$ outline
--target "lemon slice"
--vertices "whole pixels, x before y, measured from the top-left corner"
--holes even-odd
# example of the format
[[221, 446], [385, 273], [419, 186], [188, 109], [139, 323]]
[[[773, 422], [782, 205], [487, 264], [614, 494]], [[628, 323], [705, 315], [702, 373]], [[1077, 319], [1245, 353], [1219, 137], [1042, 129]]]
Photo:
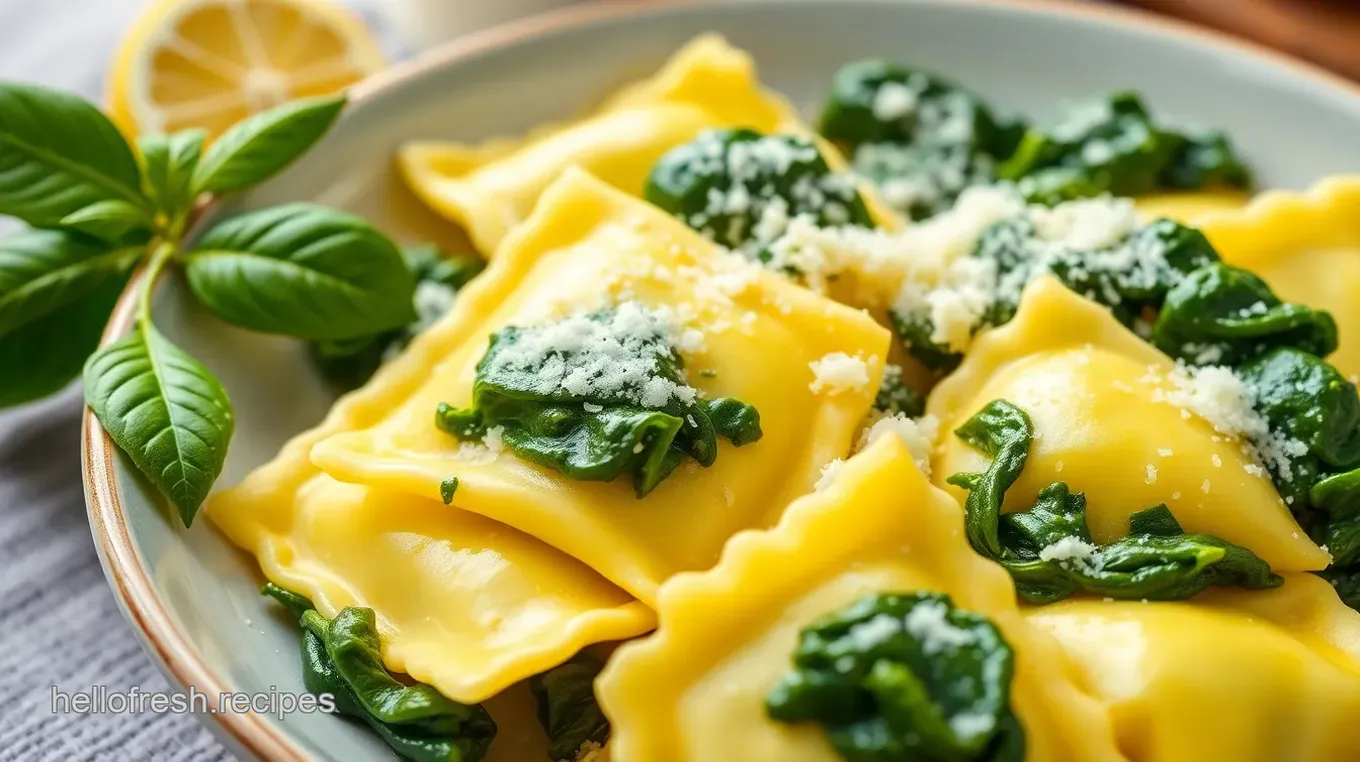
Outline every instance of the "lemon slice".
[[295, 98], [336, 92], [386, 65], [382, 53], [361, 22], [341, 8], [322, 0], [162, 0], [145, 12], [122, 42], [110, 76], [107, 100], [113, 120], [129, 135], [202, 127], [213, 137], [246, 116]]

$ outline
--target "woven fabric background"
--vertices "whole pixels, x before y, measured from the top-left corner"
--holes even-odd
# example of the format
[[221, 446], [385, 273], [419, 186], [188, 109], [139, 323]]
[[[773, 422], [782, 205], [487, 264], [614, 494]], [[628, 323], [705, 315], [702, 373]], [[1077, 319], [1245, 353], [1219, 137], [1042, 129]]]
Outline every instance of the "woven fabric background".
[[[102, 684], [112, 693], [136, 686], [147, 692], [172, 690], [146, 655], [115, 604], [99, 565], [86, 518], [79, 461], [79, 392], [73, 388], [57, 397], [0, 415], [0, 762], [221, 762], [233, 758], [193, 716], [149, 713], [132, 715], [52, 713], [53, 689], [74, 693]], [[42, 83], [100, 100], [104, 78], [120, 35], [145, 4], [144, 0], [0, 0], [0, 79]], [[382, 0], [354, 3], [376, 30], [383, 31]], [[22, 372], [22, 368], [0, 368], [0, 373]]]

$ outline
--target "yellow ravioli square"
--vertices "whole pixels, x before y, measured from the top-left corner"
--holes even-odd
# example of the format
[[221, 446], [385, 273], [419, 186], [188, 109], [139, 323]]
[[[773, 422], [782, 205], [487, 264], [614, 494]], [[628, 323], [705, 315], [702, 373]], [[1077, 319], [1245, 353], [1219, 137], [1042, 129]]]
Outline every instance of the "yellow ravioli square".
[[[509, 238], [487, 272], [459, 297], [451, 313], [412, 344], [399, 372], [382, 373], [349, 399], [360, 429], [319, 442], [311, 451], [314, 462], [336, 478], [433, 498], [446, 477], [461, 479], [454, 505], [524, 531], [579, 559], [645, 602], [654, 602], [656, 587], [676, 572], [706, 568], [716, 562], [724, 540], [739, 530], [773, 525], [789, 502], [812, 488], [824, 463], [845, 455], [875, 396], [891, 336], [864, 313], [818, 296], [715, 246], [664, 213], [578, 170], [570, 170], [546, 194], [532, 217]], [[760, 415], [764, 438], [739, 448], [723, 440], [713, 467], [684, 462], [649, 495], [638, 500], [626, 478], [608, 482], [577, 481], [504, 452], [490, 460], [434, 426], [436, 406], [442, 401], [461, 408], [470, 405], [476, 365], [486, 351], [490, 335], [508, 325], [533, 325], [570, 314], [594, 311], [627, 299], [652, 309], [665, 307], [703, 335], [702, 347], [683, 353], [690, 384], [709, 397], [733, 397], [755, 406]], [[813, 364], [837, 352], [862, 364], [863, 382], [852, 388], [817, 388]]]
[[1053, 641], [1020, 617], [1009, 574], [971, 551], [963, 535], [963, 512], [951, 498], [929, 484], [897, 437], [884, 437], [845, 463], [827, 487], [794, 503], [774, 530], [739, 534], [729, 542], [719, 565], [707, 572], [677, 576], [660, 589], [658, 630], [648, 638], [621, 646], [597, 681], [597, 695], [612, 724], [611, 751], [615, 762], [708, 762], [712, 760], [777, 760], [781, 762], [835, 762], [841, 760], [818, 723], [783, 724], [768, 719], [764, 698], [790, 668], [802, 628], [873, 592], [939, 592], [949, 594], [957, 607], [990, 617], [1016, 654], [1010, 704], [1025, 731], [1028, 760], [1051, 762], [1120, 762], [1107, 713], [1075, 682], [1076, 672]]
[[516, 682], [559, 665], [587, 645], [632, 637], [652, 629], [655, 617], [648, 608], [577, 561], [527, 535], [434, 500], [337, 482], [314, 468], [306, 455], [314, 442], [351, 424], [345, 403], [341, 402], [325, 424], [291, 441], [272, 462], [251, 473], [240, 485], [211, 497], [207, 514], [235, 543], [255, 554], [266, 576], [276, 584], [311, 598], [319, 612], [330, 618], [347, 605], [369, 607], [375, 611], [386, 667], [432, 685], [452, 700], [477, 704]]
[[[676, 53], [653, 77], [623, 88], [592, 114], [578, 121], [538, 128], [522, 138], [495, 139], [478, 145], [421, 141], [405, 144], [398, 153], [398, 166], [411, 189], [431, 207], [464, 228], [480, 252], [489, 259], [510, 230], [528, 217], [541, 194], [570, 166], [580, 167], [626, 193], [640, 197], [653, 164], [666, 152], [695, 138], [702, 130], [743, 127], [766, 133], [792, 133], [816, 138], [786, 101], [761, 86], [752, 57], [711, 33], [697, 38]], [[896, 219], [866, 186], [860, 190], [880, 224], [896, 225]], [[843, 169], [845, 162], [830, 144], [817, 140], [832, 169]]]
[[1015, 510], [1031, 506], [1042, 487], [1064, 481], [1072, 491], [1086, 493], [1089, 529], [1097, 543], [1111, 543], [1127, 534], [1131, 514], [1164, 502], [1187, 532], [1210, 534], [1250, 549], [1278, 571], [1323, 570], [1331, 558], [1305, 535], [1279, 496], [1268, 474], [1258, 469], [1242, 451], [1242, 444], [1216, 434], [1210, 423], [1163, 399], [1174, 364], [1169, 358], [1120, 324], [1107, 309], [1076, 294], [1048, 275], [1027, 287], [1013, 321], [979, 335], [962, 364], [932, 391], [927, 410], [941, 421], [942, 434], [932, 466], [932, 479], [962, 500], [966, 492], [944, 481], [957, 472], [984, 472], [990, 460], [951, 433], [991, 401], [1002, 398], [1024, 410], [1033, 422], [1035, 436], [1024, 471], [1006, 495], [1005, 509]]
[[1220, 588], [1208, 591], [1190, 602], [1142, 603], [1074, 599], [1049, 606], [1024, 608], [1030, 623], [1052, 634], [1081, 667], [1098, 697], [1109, 706], [1121, 747], [1132, 762], [1200, 762], [1211, 759], [1238, 762], [1349, 762], [1360, 758], [1360, 732], [1354, 720], [1360, 713], [1360, 615], [1343, 605], [1327, 582], [1309, 574], [1294, 574], [1278, 589], [1258, 591]]

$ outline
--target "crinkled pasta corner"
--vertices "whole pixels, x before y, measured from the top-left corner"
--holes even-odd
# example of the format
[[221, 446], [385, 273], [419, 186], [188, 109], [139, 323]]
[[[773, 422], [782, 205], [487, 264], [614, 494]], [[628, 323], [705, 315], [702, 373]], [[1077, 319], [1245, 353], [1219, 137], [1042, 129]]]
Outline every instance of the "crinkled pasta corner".
[[[590, 115], [576, 122], [541, 127], [520, 138], [497, 138], [478, 145], [422, 141], [408, 143], [399, 150], [397, 163], [411, 189], [434, 209], [466, 229], [479, 251], [490, 258], [511, 229], [528, 217], [539, 197], [569, 166], [579, 166], [626, 193], [639, 197], [652, 166], [666, 151], [695, 137], [702, 130], [726, 127], [745, 127], [768, 133], [787, 132], [812, 136], [789, 103], [761, 86], [753, 59], [716, 34], [705, 34], [680, 49], [652, 78], [624, 87]], [[861, 188], [877, 218], [887, 226], [899, 223], [868, 187]], [[834, 148], [818, 138], [819, 146], [835, 170], [846, 165]]]
[[1091, 533], [1098, 543], [1110, 543], [1127, 534], [1131, 514], [1164, 502], [1187, 532], [1210, 534], [1252, 550], [1278, 572], [1323, 570], [1331, 559], [1303, 532], [1277, 493], [1271, 479], [1242, 453], [1242, 444], [1217, 433], [1211, 424], [1165, 399], [1175, 367], [1171, 360], [1116, 321], [1108, 310], [1073, 293], [1049, 276], [1027, 287], [1015, 318], [1004, 326], [981, 333], [961, 366], [933, 390], [926, 409], [941, 421], [944, 433], [931, 466], [934, 481], [961, 500], [964, 492], [944, 481], [955, 473], [984, 471], [988, 458], [951, 433], [991, 400], [1004, 399], [1027, 411], [1035, 428], [1035, 439], [1025, 471], [1007, 494], [1006, 509], [1029, 506], [1042, 488], [1056, 481], [1086, 495]]
[[[454, 505], [517, 528], [575, 557], [645, 602], [654, 602], [656, 587], [676, 572], [709, 568], [717, 559], [724, 540], [739, 530], [773, 525], [790, 501], [812, 488], [824, 463], [844, 455], [874, 399], [890, 340], [888, 332], [862, 313], [813, 294], [772, 273], [723, 252], [673, 218], [573, 168], [548, 190], [531, 218], [508, 238], [490, 268], [459, 299], [450, 315], [409, 349], [399, 369], [381, 375], [347, 401], [363, 420], [350, 431], [319, 442], [312, 450], [313, 462], [338, 479], [434, 497], [445, 477], [460, 478]], [[470, 404], [475, 370], [491, 334], [508, 325], [527, 325], [602, 308], [624, 297], [683, 316], [704, 338], [684, 359], [691, 384], [709, 398], [731, 397], [753, 405], [759, 413], [764, 437], [741, 448], [722, 442], [714, 466], [681, 465], [642, 500], [625, 481], [578, 481], [505, 452], [493, 457], [468, 457], [467, 443], [436, 429], [433, 414], [441, 401], [460, 408]], [[826, 390], [817, 385], [813, 364], [837, 354], [861, 370], [857, 383]]]
[[1218, 759], [1240, 762], [1277, 762], [1281, 760], [1349, 760], [1360, 754], [1360, 740], [1354, 735], [1354, 718], [1360, 715], [1360, 615], [1343, 605], [1325, 581], [1311, 574], [1292, 574], [1281, 588], [1268, 591], [1216, 589], [1187, 602], [1143, 603], [1076, 599], [1044, 607], [1023, 607], [1025, 619], [1054, 636], [1079, 665], [1098, 696], [1110, 707], [1122, 748], [1132, 761], [1185, 762]]
[[741, 533], [730, 541], [719, 564], [707, 572], [678, 576], [662, 587], [658, 601], [660, 627], [651, 637], [621, 647], [598, 680], [597, 693], [613, 725], [612, 752], [618, 762], [679, 762], [707, 760], [779, 760], [783, 762], [834, 762], [840, 758], [816, 724], [781, 725], [765, 716], [765, 697], [789, 668], [800, 628], [871, 592], [947, 592], [958, 606], [985, 615], [997, 624], [1016, 654], [1010, 705], [1024, 727], [1029, 761], [1042, 762], [1121, 760], [1107, 712], [1080, 686], [1078, 674], [1054, 641], [1022, 620], [1008, 574], [967, 547], [959, 505], [925, 480], [906, 448], [894, 437], [883, 437], [844, 465], [830, 487], [796, 501], [774, 530]]
[[587, 645], [637, 636], [654, 626], [652, 611], [572, 558], [528, 536], [478, 516], [444, 506], [438, 501], [337, 482], [311, 466], [306, 454], [314, 442], [351, 422], [351, 408], [342, 401], [325, 424], [292, 440], [274, 461], [253, 472], [239, 485], [211, 498], [207, 514], [235, 543], [255, 554], [266, 576], [276, 584], [309, 597], [324, 616], [332, 617], [346, 605], [375, 609], [386, 667], [430, 684], [453, 700], [475, 704], [526, 678], [557, 665]]
[[1207, 214], [1198, 219], [1199, 226], [1227, 263], [1251, 270], [1266, 281], [1282, 299], [1300, 302], [1331, 312], [1340, 329], [1341, 347], [1327, 359], [1349, 378], [1360, 373], [1360, 345], [1353, 337], [1360, 332], [1360, 176], [1342, 176], [1325, 179], [1305, 192], [1266, 191], [1241, 210]]

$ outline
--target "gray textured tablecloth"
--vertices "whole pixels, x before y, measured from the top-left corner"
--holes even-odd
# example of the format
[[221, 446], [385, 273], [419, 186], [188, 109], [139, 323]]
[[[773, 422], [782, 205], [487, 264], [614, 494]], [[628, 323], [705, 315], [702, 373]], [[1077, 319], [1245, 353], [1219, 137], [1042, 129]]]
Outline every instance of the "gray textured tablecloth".
[[[52, 688], [71, 693], [103, 685], [111, 692], [138, 686], [145, 691], [171, 690], [147, 657], [112, 599], [99, 565], [86, 518], [79, 461], [79, 393], [75, 388], [53, 399], [0, 414], [0, 762], [25, 762], [107, 760], [119, 762], [216, 762], [233, 758], [193, 716], [163, 714], [53, 714]], [[0, 0], [0, 79], [37, 82], [75, 91], [97, 101], [119, 35], [144, 5], [144, 0]], [[384, 0], [367, 0], [366, 10], [380, 7]], [[13, 368], [0, 368], [0, 373], [23, 372]]]

